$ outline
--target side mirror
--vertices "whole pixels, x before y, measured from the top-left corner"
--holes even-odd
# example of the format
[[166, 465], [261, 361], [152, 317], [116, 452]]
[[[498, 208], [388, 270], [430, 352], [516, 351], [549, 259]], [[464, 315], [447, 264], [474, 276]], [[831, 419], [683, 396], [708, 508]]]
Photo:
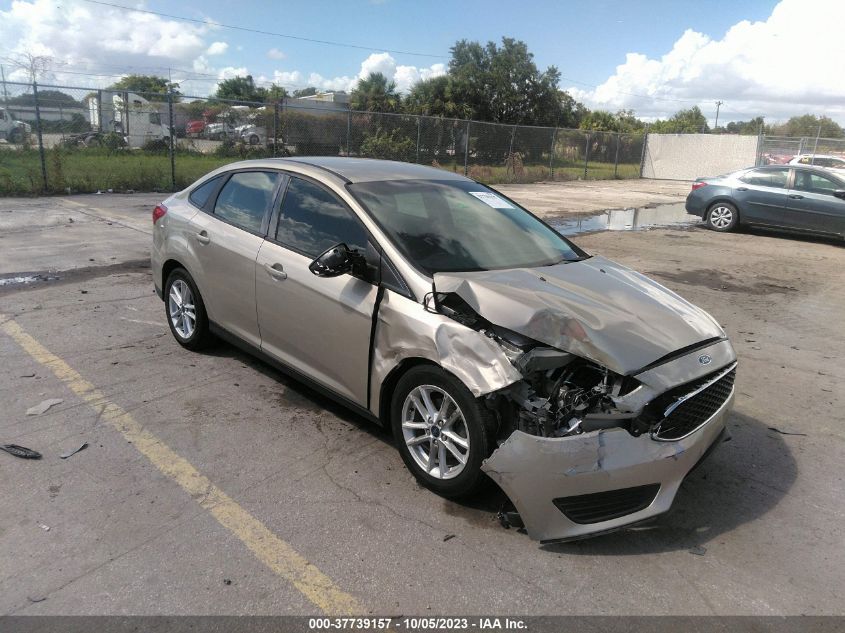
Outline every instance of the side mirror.
[[346, 244], [340, 243], [329, 248], [310, 263], [309, 270], [318, 277], [336, 277], [345, 274], [354, 274], [361, 273], [366, 267], [364, 257], [356, 250], [348, 248]]
[[845, 190], [841, 189], [840, 189], [833, 191], [833, 196], [841, 199], [845, 200]]

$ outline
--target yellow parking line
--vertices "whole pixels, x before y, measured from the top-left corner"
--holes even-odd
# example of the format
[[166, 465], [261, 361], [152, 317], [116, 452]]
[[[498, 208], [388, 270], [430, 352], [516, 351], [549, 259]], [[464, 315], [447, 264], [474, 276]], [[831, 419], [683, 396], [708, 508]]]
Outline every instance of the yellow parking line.
[[7, 334], [36, 361], [47, 368], [119, 432], [160, 471], [177, 483], [219, 522], [245, 544], [257, 558], [274, 572], [289, 581], [309, 600], [323, 611], [330, 614], [360, 614], [364, 612], [352, 595], [344, 592], [327, 576], [216, 486], [187, 461], [141, 425], [127, 412], [113, 402], [59, 357], [53, 354], [15, 322], [0, 315], [0, 327]]

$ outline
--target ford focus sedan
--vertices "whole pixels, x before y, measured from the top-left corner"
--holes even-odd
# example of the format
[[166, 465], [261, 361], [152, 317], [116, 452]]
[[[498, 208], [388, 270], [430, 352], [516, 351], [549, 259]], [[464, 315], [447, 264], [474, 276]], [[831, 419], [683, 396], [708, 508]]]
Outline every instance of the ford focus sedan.
[[705, 312], [641, 274], [579, 248], [507, 197], [470, 179], [431, 167], [377, 160], [325, 157], [241, 161], [214, 171], [154, 209], [153, 280], [174, 338], [185, 348], [199, 350], [217, 336], [230, 341], [391, 430], [405, 465], [424, 486], [449, 498], [470, 495], [493, 479], [512, 500], [531, 537], [544, 541], [578, 538], [639, 522], [668, 510], [685, 475], [726, 436], [725, 418], [733, 402], [736, 355], [721, 326]]

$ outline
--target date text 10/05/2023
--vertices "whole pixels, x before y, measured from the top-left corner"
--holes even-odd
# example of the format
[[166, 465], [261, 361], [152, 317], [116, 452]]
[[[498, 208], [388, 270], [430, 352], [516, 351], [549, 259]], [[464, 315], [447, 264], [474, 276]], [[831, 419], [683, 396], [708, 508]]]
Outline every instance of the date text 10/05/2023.
[[399, 618], [385, 617], [336, 617], [310, 618], [308, 622], [308, 630], [378, 630], [383, 631], [391, 628], [412, 631], [475, 630], [524, 630], [528, 628], [527, 623], [520, 619], [503, 617], [443, 617], [425, 616], [423, 617], [403, 617]]

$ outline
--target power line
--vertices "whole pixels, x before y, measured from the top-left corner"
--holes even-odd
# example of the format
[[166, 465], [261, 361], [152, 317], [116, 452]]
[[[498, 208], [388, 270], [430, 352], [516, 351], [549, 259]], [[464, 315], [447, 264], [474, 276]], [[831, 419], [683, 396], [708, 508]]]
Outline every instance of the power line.
[[251, 33], [302, 41], [319, 44], [350, 48], [361, 50], [392, 53], [413, 56], [435, 58], [444, 58], [448, 56], [432, 54], [372, 47], [347, 43], [303, 37], [266, 31], [240, 26], [224, 24], [219, 22], [202, 20], [144, 9], [140, 9], [97, 0], [82, 0], [89, 3], [116, 8], [128, 11], [159, 16], [209, 26], [213, 26]]

